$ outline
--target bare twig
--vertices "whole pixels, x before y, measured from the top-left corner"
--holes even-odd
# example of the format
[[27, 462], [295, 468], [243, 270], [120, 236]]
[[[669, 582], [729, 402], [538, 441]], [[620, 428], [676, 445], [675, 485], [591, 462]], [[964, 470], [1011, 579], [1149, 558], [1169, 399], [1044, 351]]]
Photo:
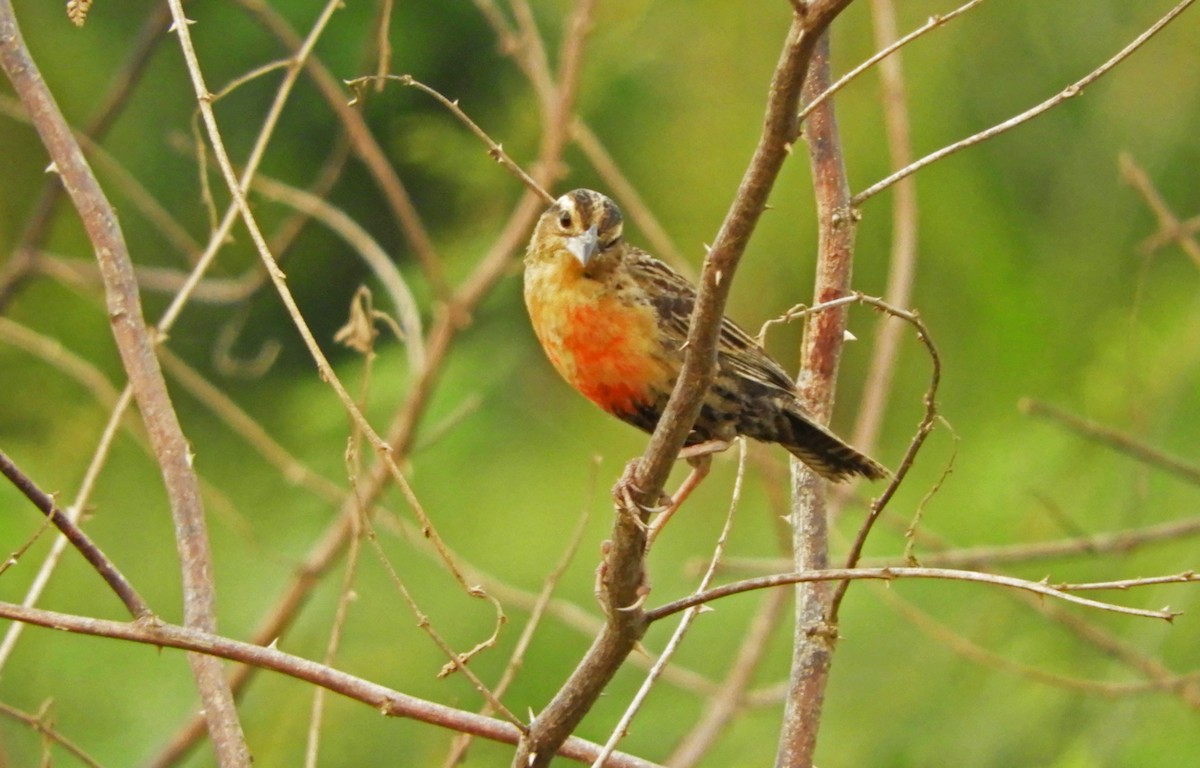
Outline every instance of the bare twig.
[[1020, 125], [1038, 116], [1081, 93], [1088, 86], [1134, 52], [1191, 5], [1195, 0], [1182, 0], [1162, 17], [1104, 63], [1081, 79], [1068, 86], [1057, 94], [1026, 111], [971, 136], [942, 148], [899, 170], [855, 195], [852, 202], [855, 207], [905, 177], [947, 156], [996, 136]]
[[401, 322], [411, 369], [414, 373], [423, 369], [425, 362], [424, 339], [419, 310], [416, 300], [395, 263], [373, 237], [351, 217], [322, 198], [276, 180], [259, 175], [254, 181], [254, 189], [267, 197], [288, 205], [313, 217], [328, 227], [352, 247], [376, 277], [391, 300]]
[[0, 701], [0, 715], [24, 724], [47, 739], [63, 748], [82, 763], [90, 768], [101, 768], [101, 764], [84, 751], [72, 741], [56, 730], [42, 712], [35, 716]]
[[9, 459], [4, 452], [0, 450], [0, 472], [32, 503], [54, 524], [105, 581], [126, 607], [134, 619], [144, 619], [154, 614], [146, 602], [118, 568], [80, 528], [59, 509], [51, 496], [43, 491]]
[[688, 733], [679, 743], [666, 761], [671, 768], [688, 768], [699, 764], [744, 704], [748, 688], [768, 649], [770, 637], [781, 621], [792, 596], [786, 590], [772, 590], [765, 595], [759, 610], [746, 631], [745, 638], [718, 691], [709, 698], [704, 710]]
[[[948, 548], [920, 554], [920, 565], [931, 567], [969, 568], [980, 569], [1005, 564], [1024, 563], [1075, 556], [1111, 553], [1127, 554], [1152, 543], [1179, 541], [1190, 536], [1200, 535], [1200, 517], [1191, 517], [1143, 527], [1052, 540], [1004, 545], [988, 545], [972, 547]], [[782, 558], [728, 558], [724, 565], [727, 571], [767, 573], [777, 572], [788, 567], [790, 562]], [[895, 556], [879, 556], [861, 559], [859, 564], [864, 567], [885, 567], [905, 565], [905, 559]]]
[[1074, 415], [1049, 403], [1029, 398], [1021, 399], [1019, 406], [1021, 412], [1049, 419], [1065, 427], [1074, 433], [1131, 457], [1140, 462], [1168, 472], [1194, 485], [1200, 485], [1200, 466], [1164, 452], [1131, 435]]
[[[985, 0], [970, 0], [949, 12], [930, 16], [924, 25], [902, 37], [896, 39], [894, 17], [889, 22], [879, 23], [883, 17], [880, 10], [882, 6], [877, 2], [872, 5], [876, 20], [876, 43], [879, 47], [878, 51], [827, 87], [811, 100], [807, 102], [799, 114], [799, 119], [804, 120], [812, 111], [877, 63], [885, 62], [882, 68], [884, 80], [890, 79], [894, 75], [888, 72], [889, 67], [886, 62], [894, 56], [898, 59], [898, 50], [929, 32], [948, 23], [958, 16], [981, 4]], [[890, 122], [891, 118], [887, 116], [888, 107], [886, 102], [891, 100], [885, 96], [885, 118]], [[888, 29], [887, 36], [881, 39], [881, 33]], [[889, 132], [895, 129], [889, 124]]]
[[1051, 585], [1056, 589], [1067, 592], [1082, 591], [1124, 590], [1132, 588], [1154, 584], [1187, 583], [1194, 583], [1200, 581], [1200, 575], [1194, 571], [1189, 570], [1177, 574], [1098, 582], [1072, 583], [1060, 583]]
[[[590, 515], [590, 505], [584, 507], [561, 558], [548, 575], [530, 610], [530, 614], [501, 677], [491, 689], [497, 698], [502, 697], [516, 677], [535, 634], [548, 610], [555, 589], [575, 556], [582, 541]], [[444, 768], [453, 768], [465, 759], [467, 750], [472, 740], [472, 735], [463, 733], [455, 740], [447, 757], [443, 764]], [[488, 702], [480, 714], [492, 715], [492, 708]], [[600, 464], [598, 460], [593, 465], [593, 492], [595, 476]]]
[[[973, 571], [939, 568], [907, 567], [887, 567], [883, 568], [847, 568], [778, 574], [739, 581], [671, 602], [658, 608], [646, 611], [647, 620], [653, 622], [687, 609], [733, 595], [759, 589], [771, 588], [805, 582], [812, 582], [869, 579], [886, 581], [905, 578], [954, 580], [988, 584], [1026, 591], [1101, 610], [1141, 617], [1159, 619], [1171, 622], [1179, 613], [1167, 609], [1157, 610], [1135, 608], [1083, 598], [1043, 581], [1036, 582], [1009, 576]], [[1121, 582], [1123, 588], [1156, 584], [1164, 582], [1162, 576]], [[1165, 579], [1171, 582], [1193, 582], [1197, 580], [1195, 574], [1178, 574]]]
[[[302, 39], [270, 4], [259, 0], [239, 0], [240, 4], [258, 18], [264, 26], [290, 49], [294, 50], [293, 61], [307, 71], [317, 89], [343, 125], [354, 153], [364, 164], [390, 207], [403, 235], [437, 296], [445, 300], [449, 293], [440, 258], [407, 190], [385, 152], [372, 133], [361, 111], [348, 104], [341, 84], [320, 60], [309, 55], [314, 34], [319, 32], [325, 22], [319, 21], [307, 37]], [[300, 70], [289, 70], [289, 78]]]
[[[863, 379], [863, 390], [851, 444], [869, 454], [873, 452], [886, 413], [900, 351], [902, 323], [886, 314], [878, 322], [869, 368]], [[917, 261], [918, 206], [915, 179], [909, 178], [898, 182], [892, 200], [892, 228], [888, 275], [884, 298], [893, 307], [910, 307]], [[881, 95], [889, 156], [893, 167], [904, 167], [912, 161], [911, 134], [901, 57], [898, 53], [881, 61], [879, 69]], [[888, 41], [896, 38], [897, 28], [894, 0], [871, 0], [875, 44], [886, 51]], [[938, 21], [944, 23], [983, 0], [973, 0], [948, 15], [931, 17], [925, 29]], [[898, 49], [902, 39], [895, 42]]]
[[[397, 81], [406, 86], [413, 87], [431, 96], [467, 127], [487, 148], [487, 153], [530, 190], [540, 196], [545, 203], [552, 203], [554, 199], [542, 186], [507, 155], [501, 144], [495, 141], [463, 111], [456, 100], [451, 100], [435, 89], [417, 80], [410, 75], [387, 75], [384, 79]], [[347, 81], [347, 85], [352, 88], [361, 88], [366, 82], [379, 79], [375, 77], [364, 77]]]
[[[856, 297], [886, 312], [892, 316], [910, 323], [916, 331], [917, 337], [925, 346], [930, 359], [930, 383], [923, 399], [925, 410], [917, 429], [891, 481], [880, 496], [871, 503], [868, 515], [860, 527], [846, 557], [846, 567], [854, 567], [861, 556], [867, 537], [884, 509], [896, 492], [912, 466], [925, 441], [938, 422], [937, 395], [941, 377], [941, 361], [940, 356], [924, 323], [916, 313], [896, 309], [879, 300], [865, 297]], [[836, 618], [849, 584], [839, 584], [832, 602], [832, 616]]]
[[1138, 191], [1157, 219], [1159, 231], [1145, 240], [1141, 246], [1142, 253], [1150, 254], [1168, 243], [1176, 243], [1200, 268], [1200, 245], [1194, 236], [1200, 225], [1200, 218], [1189, 222], [1181, 222], [1154, 185], [1150, 178], [1129, 153], [1122, 153], [1119, 158], [1119, 166], [1121, 177]]

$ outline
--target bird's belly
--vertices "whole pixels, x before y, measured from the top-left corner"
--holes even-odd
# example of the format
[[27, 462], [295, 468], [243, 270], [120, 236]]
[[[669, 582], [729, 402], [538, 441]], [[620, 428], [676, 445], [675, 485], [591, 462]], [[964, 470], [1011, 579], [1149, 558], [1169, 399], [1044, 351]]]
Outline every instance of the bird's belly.
[[668, 392], [673, 382], [660, 342], [656, 320], [650, 307], [627, 304], [607, 298], [555, 308], [539, 307], [541, 318], [535, 318], [534, 326], [551, 362], [564, 378], [583, 395], [610, 413], [624, 414], [634, 413], [640, 406], [652, 405], [662, 392]]

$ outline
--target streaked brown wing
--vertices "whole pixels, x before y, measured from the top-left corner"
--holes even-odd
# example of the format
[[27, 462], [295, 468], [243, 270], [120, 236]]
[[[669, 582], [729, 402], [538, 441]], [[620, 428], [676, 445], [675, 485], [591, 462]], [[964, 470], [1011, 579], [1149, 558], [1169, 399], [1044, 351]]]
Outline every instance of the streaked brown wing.
[[[697, 292], [691, 283], [664, 263], [636, 248], [628, 247], [626, 257], [631, 272], [652, 301], [665, 333], [671, 337], [678, 338], [681, 345], [686, 338]], [[729, 373], [794, 395], [794, 384], [782, 367], [768, 355], [752, 337], [729, 318], [724, 317], [718, 343], [718, 358], [720, 367]]]

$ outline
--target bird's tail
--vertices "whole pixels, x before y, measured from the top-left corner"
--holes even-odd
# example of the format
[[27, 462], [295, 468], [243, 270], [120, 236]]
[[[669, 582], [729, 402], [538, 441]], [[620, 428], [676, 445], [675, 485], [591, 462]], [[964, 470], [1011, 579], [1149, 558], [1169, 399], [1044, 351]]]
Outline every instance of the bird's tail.
[[890, 476], [889, 471], [880, 464], [852, 447], [828, 430], [812, 422], [808, 416], [788, 409], [785, 413], [789, 434], [780, 436], [779, 443], [800, 460], [824, 478], [833, 482], [842, 482], [854, 476], [861, 476], [871, 480], [879, 480]]

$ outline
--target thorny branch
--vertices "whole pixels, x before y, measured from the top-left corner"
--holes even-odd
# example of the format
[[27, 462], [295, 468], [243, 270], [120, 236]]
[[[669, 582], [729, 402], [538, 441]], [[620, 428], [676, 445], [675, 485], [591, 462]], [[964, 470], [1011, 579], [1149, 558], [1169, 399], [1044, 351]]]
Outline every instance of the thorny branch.
[[[190, 450], [172, 405], [154, 351], [154, 343], [144, 318], [130, 256], [116, 215], [82, 153], [20, 34], [10, 0], [0, 0], [0, 62], [36, 127], [50, 158], [81, 218], [94, 249], [103, 276], [110, 321], [119, 352], [162, 473], [174, 521], [184, 585], [184, 616], [188, 627], [210, 632], [216, 630], [215, 593], [212, 577], [212, 561], [198, 480], [190, 461]], [[229, 766], [249, 765], [250, 759], [230, 691], [217, 660], [199, 653], [188, 656], [205, 708], [209, 729], [221, 764]]]
[[[368, 705], [385, 716], [406, 718], [509, 744], [515, 743], [521, 732], [510, 723], [417, 698], [272, 647], [237, 641], [213, 634], [161, 622], [118, 622], [19, 606], [0, 601], [0, 617], [58, 630], [129, 641], [164, 648], [182, 649], [214, 660], [222, 658], [281, 673], [313, 684]], [[577, 760], [590, 761], [600, 751], [598, 746], [577, 738], [571, 738], [562, 745], [560, 755]], [[653, 768], [651, 763], [632, 756], [618, 753], [613, 755], [608, 764], [614, 768]]]

